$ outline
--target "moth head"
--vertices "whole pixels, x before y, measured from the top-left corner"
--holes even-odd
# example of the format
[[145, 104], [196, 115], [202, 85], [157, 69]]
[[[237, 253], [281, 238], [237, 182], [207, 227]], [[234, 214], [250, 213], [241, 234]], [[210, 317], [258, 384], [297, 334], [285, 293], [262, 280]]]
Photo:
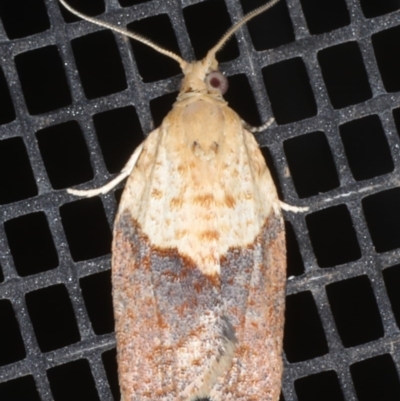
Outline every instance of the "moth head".
[[205, 65], [204, 60], [188, 64], [184, 70], [184, 76], [179, 94], [182, 96], [189, 93], [196, 93], [213, 95], [220, 98], [228, 90], [228, 80], [218, 69], [218, 65], [216, 61], [210, 66]]

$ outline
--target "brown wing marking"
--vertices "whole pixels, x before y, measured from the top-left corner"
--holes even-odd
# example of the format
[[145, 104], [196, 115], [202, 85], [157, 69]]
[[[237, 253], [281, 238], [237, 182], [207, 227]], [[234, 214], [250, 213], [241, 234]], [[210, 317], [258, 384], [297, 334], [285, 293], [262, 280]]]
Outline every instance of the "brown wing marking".
[[264, 226], [262, 232], [257, 238], [253, 246], [246, 249], [232, 249], [223, 261], [221, 267], [221, 276], [222, 296], [225, 301], [226, 313], [234, 327], [238, 342], [233, 365], [228, 375], [218, 383], [211, 394], [212, 401], [278, 401], [280, 393], [282, 370], [282, 343], [284, 323], [286, 269], [285, 233], [281, 216], [272, 214]]
[[224, 313], [221, 298], [219, 277], [212, 277], [202, 274], [191, 261], [182, 257], [176, 250], [158, 250], [151, 246], [147, 237], [143, 235], [128, 213], [123, 213], [116, 223], [113, 247], [117, 251], [113, 251], [113, 291], [115, 315], [119, 372], [122, 400], [161, 401], [193, 400], [207, 396], [221, 374], [225, 374], [230, 368], [236, 341], [232, 327]]

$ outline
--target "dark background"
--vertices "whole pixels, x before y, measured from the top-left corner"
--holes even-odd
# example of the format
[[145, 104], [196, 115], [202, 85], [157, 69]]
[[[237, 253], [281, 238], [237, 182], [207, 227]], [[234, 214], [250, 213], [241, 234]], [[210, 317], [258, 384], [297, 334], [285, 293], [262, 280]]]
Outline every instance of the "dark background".
[[[233, 38], [218, 55], [222, 70], [231, 78], [226, 98], [243, 119], [256, 126], [272, 115], [277, 121], [270, 129], [257, 135], [283, 201], [295, 205], [311, 207], [305, 214], [285, 213], [288, 251], [288, 275], [287, 310], [284, 346], [285, 368], [282, 401], [398, 401], [400, 397], [399, 369], [400, 365], [400, 190], [399, 186], [400, 112], [400, 0], [283, 0], [271, 10], [252, 21]], [[0, 1], [0, 169], [0, 400], [5, 401], [119, 400], [115, 356], [110, 277], [110, 250], [112, 225], [123, 184], [115, 192], [92, 199], [79, 199], [66, 193], [67, 187], [94, 188], [104, 184], [120, 170], [136, 146], [161, 122], [175, 100], [181, 78], [177, 63], [139, 44], [71, 16], [54, 0], [4, 0]], [[263, 4], [264, 0], [69, 0], [80, 11], [129, 27], [190, 60], [203, 57], [229, 26], [247, 12]]]

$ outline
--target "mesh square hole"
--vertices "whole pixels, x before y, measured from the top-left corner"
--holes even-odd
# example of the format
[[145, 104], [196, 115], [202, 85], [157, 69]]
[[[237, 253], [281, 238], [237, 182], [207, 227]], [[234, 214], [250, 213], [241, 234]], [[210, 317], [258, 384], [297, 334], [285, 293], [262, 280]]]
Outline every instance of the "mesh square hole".
[[400, 211], [399, 207], [400, 201], [400, 188], [396, 188], [372, 195], [363, 199], [362, 204], [365, 217], [373, 243], [377, 252], [386, 252], [400, 247]]
[[400, 265], [396, 265], [391, 267], [390, 267], [383, 270], [383, 276], [386, 288], [387, 293], [390, 301], [393, 313], [396, 320], [397, 325], [400, 329], [400, 290], [399, 292], [400, 284]]
[[230, 107], [235, 110], [244, 121], [254, 126], [260, 126], [262, 123], [259, 116], [256, 102], [248, 80], [245, 74], [239, 74], [232, 76], [228, 76], [229, 86], [228, 90], [224, 96]]
[[317, 113], [317, 108], [313, 93], [310, 85], [309, 78], [302, 59], [298, 57], [270, 65], [262, 69], [264, 81], [271, 104], [274, 116], [278, 124], [285, 124], [301, 120], [315, 116]]
[[39, 147], [51, 184], [54, 189], [68, 188], [73, 186], [90, 180], [94, 177], [92, 168], [90, 162], [90, 156], [81, 130], [79, 124], [75, 121], [70, 121], [65, 123], [45, 128], [36, 133]]
[[370, 342], [382, 337], [384, 333], [379, 311], [371, 284], [367, 276], [360, 276], [358, 277], [338, 282], [331, 284], [326, 287], [327, 294], [336, 325], [344, 347], [350, 347]]
[[363, 12], [366, 18], [371, 18], [379, 16], [393, 12], [400, 9], [400, 4], [399, 0], [387, 0], [383, 1], [377, 0], [360, 0], [360, 4]]
[[143, 141], [144, 137], [142, 129], [135, 109], [132, 105], [127, 107], [115, 109], [93, 115], [93, 119], [97, 135], [107, 168], [110, 173], [116, 173], [120, 172], [138, 145]]
[[298, 401], [345, 401], [336, 372], [332, 371], [326, 371], [296, 380], [295, 383], [295, 390], [298, 397]]
[[286, 242], [287, 252], [287, 276], [290, 277], [294, 276], [298, 276], [304, 273], [304, 265], [297, 240], [293, 227], [289, 222], [285, 221]]
[[111, 270], [99, 273], [85, 277], [80, 280], [80, 285], [85, 303], [95, 334], [99, 335], [113, 332], [114, 327], [113, 311], [111, 293], [112, 293], [111, 286]]
[[286, 298], [286, 310], [284, 344], [284, 351], [289, 362], [292, 363], [303, 361], [327, 354], [329, 351], [327, 344], [323, 327], [321, 323], [316, 305], [311, 293], [307, 291], [291, 295]]
[[397, 132], [400, 137], [400, 108], [397, 108], [393, 110], [393, 115], [395, 122]]
[[0, 384], [0, 399], [4, 401], [42, 401], [37, 390], [35, 382], [33, 377], [29, 375], [16, 379], [1, 383]]
[[17, 272], [21, 276], [26, 276], [39, 273], [50, 270], [57, 267], [59, 263], [58, 257], [46, 216], [43, 212], [38, 212], [19, 217], [5, 222], [4, 226], [8, 242]]
[[340, 186], [340, 184], [331, 150], [324, 132], [314, 132], [284, 141], [284, 149], [295, 188], [300, 198], [305, 198], [329, 191]]
[[127, 7], [143, 3], [148, 2], [153, 0], [118, 0], [119, 4], [123, 7]]
[[60, 56], [57, 46], [48, 46], [20, 54], [15, 57], [15, 62], [25, 100], [29, 113], [33, 115], [39, 114], [55, 110], [70, 105], [72, 101], [69, 88], [64, 69], [63, 62]]
[[9, 123], [14, 120], [16, 116], [8, 85], [2, 69], [0, 67], [0, 102], [2, 110], [0, 114], [0, 125]]
[[111, 249], [111, 243], [112, 239], [110, 227], [108, 223], [102, 202], [99, 198], [91, 198], [73, 202], [63, 205], [60, 209], [60, 214], [72, 257], [74, 261], [80, 261], [94, 258], [109, 254]]
[[[0, 302], [0, 317], [1, 321], [0, 340], [0, 366], [2, 366], [22, 360], [26, 357], [25, 349], [20, 329], [14, 310], [10, 301], [3, 298]], [[0, 395], [1, 393], [1, 386], [0, 388]], [[0, 397], [3, 401], [4, 398]]]
[[369, 83], [362, 56], [359, 48], [357, 42], [348, 42], [343, 44], [338, 45], [322, 50], [318, 54], [318, 60], [332, 105], [335, 109], [339, 109], [365, 101], [371, 98], [372, 94]]
[[394, 170], [394, 166], [389, 147], [379, 116], [373, 115], [367, 117], [349, 122], [340, 126], [340, 133], [350, 167], [353, 175], [356, 180], [364, 180], [388, 173]]
[[[205, 1], [183, 8], [183, 14], [186, 26], [197, 60], [204, 58], [207, 53], [231, 26], [232, 22], [226, 7], [225, 1], [221, 0], [215, 0], [211, 1]], [[236, 38], [234, 35], [218, 53], [218, 60], [220, 63], [236, 59], [239, 55], [239, 51]]]
[[350, 366], [350, 370], [353, 382], [357, 393], [358, 401], [398, 401], [400, 398], [400, 384], [397, 370], [392, 358], [389, 354], [385, 354], [356, 363]]
[[[14, 0], [10, 1], [0, 1], [0, 17], [3, 23], [4, 29], [9, 39], [14, 39], [21, 38], [45, 31], [50, 28], [50, 24], [44, 0]], [[20, 11], [24, 9], [24, 13]]]
[[81, 359], [69, 363], [52, 368], [47, 371], [47, 375], [50, 383], [51, 390], [55, 400], [60, 401], [100, 401], [100, 399], [96, 389], [94, 380], [91, 371], [89, 363], [86, 359]]
[[[250, 34], [252, 42], [256, 50], [258, 51], [275, 48], [292, 42], [295, 40], [294, 32], [287, 5], [285, 1], [281, 1], [276, 5], [266, 12], [258, 16], [246, 24]], [[265, 4], [265, 0], [240, 0], [244, 14], [248, 13]]]
[[346, 2], [345, 0], [326, 0], [322, 1], [318, 0], [300, 0], [301, 5], [306, 19], [307, 25], [311, 34], [319, 34], [329, 32], [342, 27], [346, 26], [350, 24], [350, 18]]
[[88, 99], [96, 98], [123, 91], [127, 88], [126, 78], [120, 55], [114, 35], [110, 30], [93, 33], [73, 40], [72, 39], [71, 43], [78, 71], [85, 94]]
[[[135, 56], [135, 60], [140, 74], [144, 82], [150, 82], [162, 80], [182, 73], [179, 64], [174, 60], [159, 53], [153, 49], [135, 40], [129, 40]], [[139, 33], [141, 35], [154, 41], [159, 45], [179, 55], [180, 52], [175, 34], [168, 16], [164, 14], [131, 22], [127, 26], [128, 30]]]
[[332, 267], [357, 260], [361, 257], [361, 252], [349, 211], [345, 205], [339, 205], [316, 212], [306, 216], [306, 222], [314, 251], [319, 266], [323, 268]]
[[398, 45], [400, 41], [400, 26], [398, 26], [372, 35], [372, 42], [376, 59], [385, 89], [389, 92], [396, 92], [400, 90], [400, 78], [399, 74], [400, 66], [400, 58], [398, 54]]
[[0, 141], [0, 186], [2, 190], [0, 192], [0, 204], [5, 204], [36, 196], [38, 193], [37, 188], [24, 142], [20, 136]]
[[64, 285], [59, 284], [53, 286], [27, 293], [25, 296], [28, 312], [33, 325], [37, 341], [42, 352], [46, 352], [61, 348], [75, 343], [81, 340], [70, 298]]

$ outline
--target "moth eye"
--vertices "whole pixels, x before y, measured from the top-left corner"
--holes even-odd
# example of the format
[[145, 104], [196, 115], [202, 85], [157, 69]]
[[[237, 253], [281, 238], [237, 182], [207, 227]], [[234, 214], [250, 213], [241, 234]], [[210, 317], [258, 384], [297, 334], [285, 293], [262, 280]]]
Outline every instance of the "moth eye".
[[228, 84], [228, 79], [221, 73], [217, 71], [213, 71], [215, 72], [212, 72], [206, 76], [206, 83], [207, 83], [209, 87], [211, 87], [220, 91], [222, 95], [227, 91], [229, 85]]

